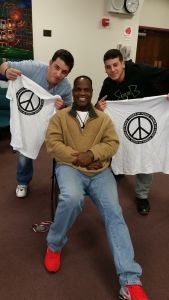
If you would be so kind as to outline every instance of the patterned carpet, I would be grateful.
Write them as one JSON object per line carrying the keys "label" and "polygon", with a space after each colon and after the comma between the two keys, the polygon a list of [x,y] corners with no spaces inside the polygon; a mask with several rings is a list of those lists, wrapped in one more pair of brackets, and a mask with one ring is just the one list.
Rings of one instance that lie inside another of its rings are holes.
{"label": "patterned carpet", "polygon": [[[46,233],[35,233],[32,229],[32,224],[51,219],[50,202],[51,178],[52,161],[46,152],[45,146],[43,146],[39,156],[34,164],[35,170],[28,197],[21,199],[16,198],[15,193],[16,179],[15,181],[16,156],[10,146],[10,132],[2,132],[0,138],[0,192],[1,196],[0,205],[1,222],[0,231],[1,242],[0,253],[0,269],[1,295],[0,299],[7,300],[15,299],[22,300],[118,300],[119,285],[113,262],[105,235],[104,226],[96,208],[87,197],[83,212],[69,232],[69,240],[62,253],[62,266],[58,274],[48,274],[43,268],[43,259],[46,248]],[[145,289],[151,300],[169,300],[168,291],[169,263],[169,188],[169,175],[155,174],[150,196],[151,210],[149,216],[140,216],[136,211],[134,200],[134,176],[123,177],[118,184],[120,200],[122,206],[125,219],[128,224],[134,247],[136,259],[141,265],[143,269],[142,281]]]}

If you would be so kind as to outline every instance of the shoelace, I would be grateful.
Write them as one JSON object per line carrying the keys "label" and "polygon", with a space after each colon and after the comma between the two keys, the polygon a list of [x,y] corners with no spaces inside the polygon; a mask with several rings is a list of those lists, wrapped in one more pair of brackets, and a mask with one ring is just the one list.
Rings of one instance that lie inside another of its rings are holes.
{"label": "shoelace", "polygon": [[21,190],[22,192],[22,190],[27,188],[27,186],[25,185],[18,185],[17,190]]}
{"label": "shoelace", "polygon": [[60,251],[56,252],[51,251],[48,247],[47,253],[48,257],[53,258],[55,259],[60,257]]}
{"label": "shoelace", "polygon": [[142,286],[138,285],[128,285],[127,287],[129,291],[129,294],[130,292],[133,296],[137,295],[138,297],[138,294],[140,298],[141,297],[148,300],[147,296],[146,298],[145,297],[146,296],[143,290]]}
{"label": "shoelace", "polygon": [[41,233],[45,232],[49,230],[50,226],[52,223],[52,221],[41,221],[43,222],[33,224],[32,227],[33,231],[37,233]]}

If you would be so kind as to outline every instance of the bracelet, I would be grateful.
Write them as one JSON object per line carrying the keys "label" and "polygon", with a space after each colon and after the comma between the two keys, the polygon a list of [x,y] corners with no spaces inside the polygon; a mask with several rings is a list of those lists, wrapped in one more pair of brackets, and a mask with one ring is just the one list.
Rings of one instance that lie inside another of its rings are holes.
{"label": "bracelet", "polygon": [[10,67],[7,67],[4,73],[5,77],[6,75],[6,73],[9,68]]}

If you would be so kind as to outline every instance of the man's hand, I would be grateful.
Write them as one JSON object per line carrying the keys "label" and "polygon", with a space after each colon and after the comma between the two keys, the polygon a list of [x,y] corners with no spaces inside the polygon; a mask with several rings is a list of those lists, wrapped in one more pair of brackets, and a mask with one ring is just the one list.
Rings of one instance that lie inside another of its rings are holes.
{"label": "man's hand", "polygon": [[65,104],[63,99],[61,98],[57,98],[55,102],[55,105],[58,110],[59,110],[65,107]]}
{"label": "man's hand", "polygon": [[86,167],[92,163],[94,159],[94,157],[92,151],[88,150],[90,151],[84,152],[82,152],[75,154],[72,155],[77,157],[76,158],[73,162],[73,165],[82,167]]}
{"label": "man's hand", "polygon": [[102,162],[99,160],[95,161],[94,161],[86,167],[88,168],[86,169],[91,170],[97,170],[102,168],[103,166]]}
{"label": "man's hand", "polygon": [[8,67],[7,68],[5,72],[5,75],[8,80],[14,80],[19,76],[21,76],[22,72],[20,70]]}
{"label": "man's hand", "polygon": [[95,106],[96,108],[102,111],[104,111],[104,110],[106,107],[106,101],[107,95],[105,96],[101,99],[99,100]]}
{"label": "man's hand", "polygon": [[167,94],[167,100],[169,100],[169,94]]}

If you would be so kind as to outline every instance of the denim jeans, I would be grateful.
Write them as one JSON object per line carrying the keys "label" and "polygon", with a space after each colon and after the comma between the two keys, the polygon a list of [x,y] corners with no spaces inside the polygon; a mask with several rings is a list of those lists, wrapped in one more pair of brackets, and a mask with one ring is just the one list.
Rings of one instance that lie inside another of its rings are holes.
{"label": "denim jeans", "polygon": [[153,175],[151,174],[137,174],[136,177],[136,185],[135,189],[136,197],[140,199],[147,199],[149,194],[150,189],[152,182]]}
{"label": "denim jeans", "polygon": [[115,263],[116,271],[119,277],[120,284],[123,285],[135,283],[136,284],[141,284],[140,279],[139,278],[142,272],[141,267],[134,260],[134,252],[128,229],[123,217],[121,208],[119,204],[117,190],[116,182],[110,169],[107,169],[94,176],[87,176],[72,167],[63,165],[57,165],[55,171],[60,191],[58,205],[55,214],[54,221],[50,228],[47,238],[48,247],[55,251],[61,250],[67,241],[67,232],[73,224],[78,216],[81,212],[84,204],[84,198],[86,194],[90,196],[92,200],[98,209],[104,221],[107,236],[113,258]]}
{"label": "denim jeans", "polygon": [[17,166],[16,177],[18,184],[24,185],[28,185],[32,178],[33,174],[33,163],[32,159],[29,158],[24,156],[24,155],[18,152],[17,155]]}

